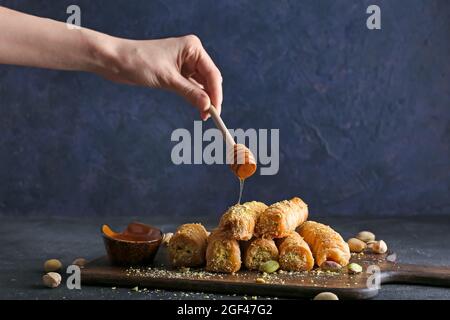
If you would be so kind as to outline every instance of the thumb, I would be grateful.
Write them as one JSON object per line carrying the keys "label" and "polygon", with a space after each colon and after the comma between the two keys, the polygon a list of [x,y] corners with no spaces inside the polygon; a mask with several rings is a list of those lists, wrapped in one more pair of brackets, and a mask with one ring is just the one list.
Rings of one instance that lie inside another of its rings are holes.
{"label": "thumb", "polygon": [[181,75],[176,75],[174,80],[173,78],[172,89],[174,90],[180,95],[182,96],[200,111],[201,117],[204,121],[208,119],[209,115],[208,111],[211,104],[209,96],[203,89],[194,83],[190,81]]}

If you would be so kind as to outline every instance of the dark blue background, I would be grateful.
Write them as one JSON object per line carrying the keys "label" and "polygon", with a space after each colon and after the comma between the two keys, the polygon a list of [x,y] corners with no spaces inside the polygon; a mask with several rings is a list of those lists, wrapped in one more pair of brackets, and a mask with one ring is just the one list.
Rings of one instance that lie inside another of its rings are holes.
{"label": "dark blue background", "polygon": [[[156,38],[194,33],[198,35],[220,68],[224,78],[224,102],[223,117],[228,125],[235,128],[280,128],[280,170],[277,176],[257,176],[248,181],[243,198],[270,202],[298,195],[306,200],[313,214],[367,215],[446,214],[450,213],[450,1],[415,0],[397,1],[185,1],[177,0],[63,1],[9,0],[0,4],[30,13],[65,21],[67,5],[81,5],[83,26],[121,37]],[[238,182],[225,166],[174,166],[170,160],[172,130],[182,127],[191,129],[198,113],[180,98],[167,92],[112,84],[93,75],[6,66],[0,66],[0,213],[9,214],[99,215],[151,215],[155,213],[171,216],[218,215],[238,198]],[[370,31],[365,27],[366,7],[371,4],[380,4],[382,12],[382,31]]]}

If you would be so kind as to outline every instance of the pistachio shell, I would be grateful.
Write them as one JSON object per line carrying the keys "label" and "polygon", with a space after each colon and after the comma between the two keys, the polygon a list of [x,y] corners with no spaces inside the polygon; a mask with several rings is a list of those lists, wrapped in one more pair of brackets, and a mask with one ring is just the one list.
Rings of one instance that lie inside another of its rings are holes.
{"label": "pistachio shell", "polygon": [[173,235],[173,233],[169,232],[170,233],[165,233],[163,236],[162,243],[163,245],[168,246],[171,239]]}
{"label": "pistachio shell", "polygon": [[388,249],[387,245],[383,240],[379,240],[381,241],[378,241],[371,246],[371,248],[374,253],[381,254],[386,253]]}
{"label": "pistachio shell", "polygon": [[83,258],[79,258],[75,259],[72,263],[72,265],[76,265],[80,267],[81,268],[82,268],[87,264],[87,260]]}
{"label": "pistachio shell", "polygon": [[347,241],[350,251],[353,252],[358,253],[363,251],[366,247],[366,243],[356,238],[352,238]]}
{"label": "pistachio shell", "polygon": [[325,262],[321,264],[320,268],[323,270],[328,271],[337,271],[341,270],[342,267],[341,266],[339,263],[332,261],[325,261]]}
{"label": "pistachio shell", "polygon": [[339,300],[339,298],[334,293],[330,292],[322,292],[315,296],[313,300]]}
{"label": "pistachio shell", "polygon": [[44,285],[50,288],[55,288],[59,286],[62,280],[61,275],[55,272],[49,272],[42,277],[42,282],[43,280]]}
{"label": "pistachio shell", "polygon": [[375,236],[372,232],[368,231],[360,231],[356,236],[356,238],[362,241],[366,242],[375,240]]}
{"label": "pistachio shell", "polygon": [[55,259],[49,259],[51,260],[47,260],[44,264],[44,271],[47,272],[53,272],[58,271],[62,268],[62,264],[59,260]]}

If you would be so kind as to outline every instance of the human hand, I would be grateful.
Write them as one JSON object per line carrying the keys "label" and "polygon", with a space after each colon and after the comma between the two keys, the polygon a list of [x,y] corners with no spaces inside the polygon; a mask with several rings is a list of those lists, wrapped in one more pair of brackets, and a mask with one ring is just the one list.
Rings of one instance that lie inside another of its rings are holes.
{"label": "human hand", "polygon": [[84,28],[69,30],[65,23],[37,17],[0,7],[0,41],[5,45],[0,46],[0,64],[7,64],[29,66],[62,70],[94,72],[108,79],[119,82],[173,90],[182,96],[199,109],[202,119],[206,120],[209,116],[208,110],[212,102],[220,114],[222,101],[222,78],[218,69],[202,45],[198,37],[192,35],[176,38],[140,41],[116,38],[96,31]]}
{"label": "human hand", "polygon": [[105,63],[105,67],[98,70],[100,74],[108,79],[118,82],[172,90],[185,98],[200,111],[201,117],[204,121],[209,118],[208,109],[212,103],[220,114],[222,101],[222,78],[219,70],[203,47],[198,37],[191,35],[185,37],[141,41],[117,39],[109,52],[108,59],[110,63]]}

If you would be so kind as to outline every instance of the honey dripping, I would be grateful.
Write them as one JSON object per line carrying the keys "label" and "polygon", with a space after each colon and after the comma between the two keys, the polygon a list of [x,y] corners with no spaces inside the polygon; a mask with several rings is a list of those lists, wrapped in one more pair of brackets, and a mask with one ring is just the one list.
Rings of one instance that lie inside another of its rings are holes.
{"label": "honey dripping", "polygon": [[235,144],[233,150],[233,162],[230,167],[234,174],[238,177],[240,184],[239,196],[238,203],[239,204],[241,203],[244,186],[245,180],[246,179],[254,174],[256,170],[256,162],[252,153],[248,148],[241,144]]}
{"label": "honey dripping", "polygon": [[240,187],[239,192],[239,196],[238,203],[236,204],[241,204],[242,196],[244,187],[245,179],[241,179],[239,178]]}

